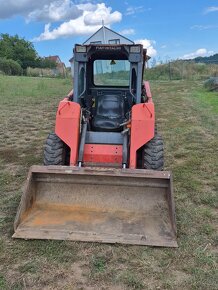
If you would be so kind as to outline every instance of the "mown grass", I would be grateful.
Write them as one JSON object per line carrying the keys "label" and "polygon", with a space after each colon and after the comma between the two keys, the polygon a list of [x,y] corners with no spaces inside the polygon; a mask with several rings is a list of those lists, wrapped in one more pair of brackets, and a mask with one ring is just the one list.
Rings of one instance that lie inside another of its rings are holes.
{"label": "mown grass", "polygon": [[151,86],[156,104],[156,111],[158,128],[165,140],[165,149],[166,169],[172,170],[174,178],[174,191],[176,207],[179,249],[172,249],[73,242],[65,241],[36,241],[14,240],[10,237],[13,233],[13,222],[29,166],[33,164],[42,164],[42,150],[44,141],[48,133],[54,126],[55,115],[58,102],[70,89],[70,80],[15,77],[0,77],[0,105],[1,109],[0,122],[0,289],[158,289],[217,289],[218,282],[217,267],[217,247],[218,243],[217,228],[217,187],[218,181],[217,174],[218,122],[217,118],[218,100],[218,93],[208,93],[204,91],[202,83],[178,81],[166,82],[152,82]]}

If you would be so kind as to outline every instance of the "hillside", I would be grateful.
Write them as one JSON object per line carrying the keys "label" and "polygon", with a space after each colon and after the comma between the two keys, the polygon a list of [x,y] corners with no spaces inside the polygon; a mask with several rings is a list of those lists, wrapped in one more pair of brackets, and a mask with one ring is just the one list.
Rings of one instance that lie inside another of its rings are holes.
{"label": "hillside", "polygon": [[218,62],[216,63],[208,63],[196,62],[192,60],[189,61],[185,60],[178,60],[168,63],[162,64],[145,70],[144,78],[148,80],[183,80],[181,79],[190,80],[207,80],[208,78],[218,76]]}
{"label": "hillside", "polygon": [[211,56],[205,57],[198,57],[194,59],[194,62],[199,63],[216,63],[217,65],[218,61],[218,53],[215,54]]}

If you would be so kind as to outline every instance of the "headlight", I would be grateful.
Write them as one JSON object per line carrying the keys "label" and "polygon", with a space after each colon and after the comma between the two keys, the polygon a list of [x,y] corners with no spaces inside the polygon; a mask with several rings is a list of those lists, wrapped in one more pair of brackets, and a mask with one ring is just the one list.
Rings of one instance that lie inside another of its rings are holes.
{"label": "headlight", "polygon": [[82,46],[76,45],[76,52],[82,53],[86,53],[86,46]]}
{"label": "headlight", "polygon": [[141,46],[139,45],[134,45],[136,46],[131,46],[130,49],[130,53],[140,53],[141,51]]}

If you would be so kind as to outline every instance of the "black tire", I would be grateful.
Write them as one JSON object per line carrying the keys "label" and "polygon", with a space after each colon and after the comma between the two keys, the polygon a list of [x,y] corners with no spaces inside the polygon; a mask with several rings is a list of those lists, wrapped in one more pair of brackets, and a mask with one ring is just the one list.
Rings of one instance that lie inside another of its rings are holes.
{"label": "black tire", "polygon": [[163,170],[164,166],[164,158],[163,141],[162,136],[155,132],[155,134],[154,138],[144,145],[143,152],[144,161],[143,159],[144,169],[158,170],[159,171]]}
{"label": "black tire", "polygon": [[48,136],[44,147],[44,165],[69,165],[69,154],[68,149],[66,145],[55,133],[51,132]]}

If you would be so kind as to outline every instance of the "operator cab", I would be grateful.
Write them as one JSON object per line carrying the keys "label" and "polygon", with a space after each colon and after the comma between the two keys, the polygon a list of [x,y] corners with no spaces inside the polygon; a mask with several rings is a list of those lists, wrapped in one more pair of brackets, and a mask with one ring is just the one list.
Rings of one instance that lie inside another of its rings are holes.
{"label": "operator cab", "polygon": [[141,102],[141,93],[143,66],[143,61],[145,52],[141,45],[90,45],[84,46],[76,45],[74,51],[74,101],[80,103],[82,107],[90,112],[91,119],[90,128],[92,131],[111,132],[119,132],[123,130],[122,124],[128,120],[133,105]]}

